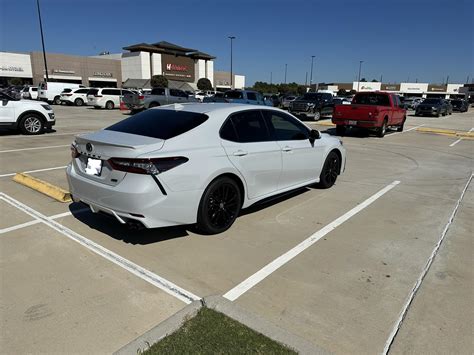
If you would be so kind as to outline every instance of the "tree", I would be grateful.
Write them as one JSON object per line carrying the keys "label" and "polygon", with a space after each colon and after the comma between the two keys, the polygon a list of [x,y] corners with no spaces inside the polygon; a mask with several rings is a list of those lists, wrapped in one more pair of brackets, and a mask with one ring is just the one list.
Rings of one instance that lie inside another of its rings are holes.
{"label": "tree", "polygon": [[341,88],[341,89],[338,90],[337,95],[338,96],[343,97],[347,96],[347,94],[346,90]]}
{"label": "tree", "polygon": [[13,78],[9,80],[8,81],[9,85],[13,85],[15,86],[22,85],[23,83],[22,79],[18,78]]}
{"label": "tree", "polygon": [[199,90],[208,91],[212,90],[213,88],[211,83],[209,79],[205,78],[200,78],[197,83],[197,86]]}
{"label": "tree", "polygon": [[374,79],[373,78],[371,82],[378,82],[378,80]]}
{"label": "tree", "polygon": [[366,82],[368,81],[364,78],[363,78],[359,81],[362,82]]}
{"label": "tree", "polygon": [[350,90],[349,94],[351,95],[355,95],[357,92],[357,91],[353,89],[354,90]]}
{"label": "tree", "polygon": [[156,75],[152,76],[150,83],[151,85],[151,87],[158,87],[167,88],[168,86],[168,79],[162,75]]}

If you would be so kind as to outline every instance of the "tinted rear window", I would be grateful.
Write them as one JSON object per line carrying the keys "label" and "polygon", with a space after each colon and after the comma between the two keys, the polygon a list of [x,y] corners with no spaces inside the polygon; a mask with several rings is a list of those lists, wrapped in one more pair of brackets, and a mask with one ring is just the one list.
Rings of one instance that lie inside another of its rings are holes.
{"label": "tinted rear window", "polygon": [[162,139],[166,140],[177,136],[193,129],[207,120],[208,116],[203,114],[191,112],[159,109],[150,109],[132,116],[105,129],[114,131],[138,135]]}
{"label": "tinted rear window", "polygon": [[153,88],[151,91],[151,95],[165,95],[165,89],[163,88]]}
{"label": "tinted rear window", "polygon": [[366,94],[358,94],[353,98],[352,103],[355,104],[371,105],[382,106],[390,106],[389,96],[381,94],[368,93]]}
{"label": "tinted rear window", "polygon": [[423,102],[423,104],[439,104],[441,103],[441,99],[425,99]]}
{"label": "tinted rear window", "polygon": [[97,89],[90,89],[87,94],[90,95],[95,95],[100,91]]}
{"label": "tinted rear window", "polygon": [[225,92],[224,96],[225,98],[236,99],[242,99],[243,97],[242,92],[238,91],[227,91],[229,92]]}

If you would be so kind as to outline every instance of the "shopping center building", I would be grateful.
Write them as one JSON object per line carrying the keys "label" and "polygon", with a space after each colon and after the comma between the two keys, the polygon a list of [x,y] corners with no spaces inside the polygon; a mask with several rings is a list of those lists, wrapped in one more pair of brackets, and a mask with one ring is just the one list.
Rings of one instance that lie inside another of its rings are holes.
{"label": "shopping center building", "polygon": [[[214,73],[214,56],[195,49],[183,47],[166,41],[151,44],[142,43],[126,46],[123,53],[109,54],[93,56],[77,56],[46,53],[49,81],[65,82],[81,84],[90,87],[109,87],[150,88],[150,78],[155,75],[163,75],[168,79],[169,87],[193,91],[197,90],[197,83],[200,78],[208,78],[215,88],[230,89],[230,73],[222,72]],[[20,53],[0,52],[0,85],[5,86],[12,82],[13,77],[17,83],[37,85],[45,80],[46,76],[43,56],[42,52]],[[233,88],[245,88],[245,77],[241,75],[234,75]]]}

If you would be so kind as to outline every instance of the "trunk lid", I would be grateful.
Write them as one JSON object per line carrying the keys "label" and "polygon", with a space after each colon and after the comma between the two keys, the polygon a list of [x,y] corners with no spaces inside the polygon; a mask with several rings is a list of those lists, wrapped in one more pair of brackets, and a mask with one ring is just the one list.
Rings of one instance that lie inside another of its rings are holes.
{"label": "trunk lid", "polygon": [[[97,182],[113,186],[121,182],[127,173],[125,172],[114,170],[107,160],[114,157],[125,158],[135,158],[143,154],[159,150],[163,147],[165,141],[161,139],[107,130],[102,130],[95,132],[76,136],[75,143],[80,156],[73,159],[73,163],[77,172],[82,176]],[[96,175],[86,173],[87,166],[93,162],[92,159],[101,161],[100,173]]]}
{"label": "trunk lid", "polygon": [[343,118],[353,120],[368,120],[375,119],[383,107],[376,106],[372,105],[353,104],[349,105],[336,105],[334,109],[334,118],[339,119]]}

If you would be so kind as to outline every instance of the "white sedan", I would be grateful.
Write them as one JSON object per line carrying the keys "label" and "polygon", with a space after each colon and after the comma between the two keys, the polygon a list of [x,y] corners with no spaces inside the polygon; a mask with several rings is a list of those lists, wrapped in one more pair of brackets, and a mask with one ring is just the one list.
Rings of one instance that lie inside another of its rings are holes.
{"label": "white sedan", "polygon": [[139,113],[100,131],[77,136],[71,148],[73,158],[67,169],[67,177],[73,198],[90,206],[92,212],[104,212],[115,217],[121,223],[140,224],[148,228],[197,223],[199,230],[206,234],[216,234],[224,231],[232,225],[241,210],[263,199],[304,186],[317,183],[323,188],[330,188],[345,168],[345,150],[339,139],[311,129],[293,116],[279,109],[252,105],[209,103],[205,104],[189,103],[158,107]]}

